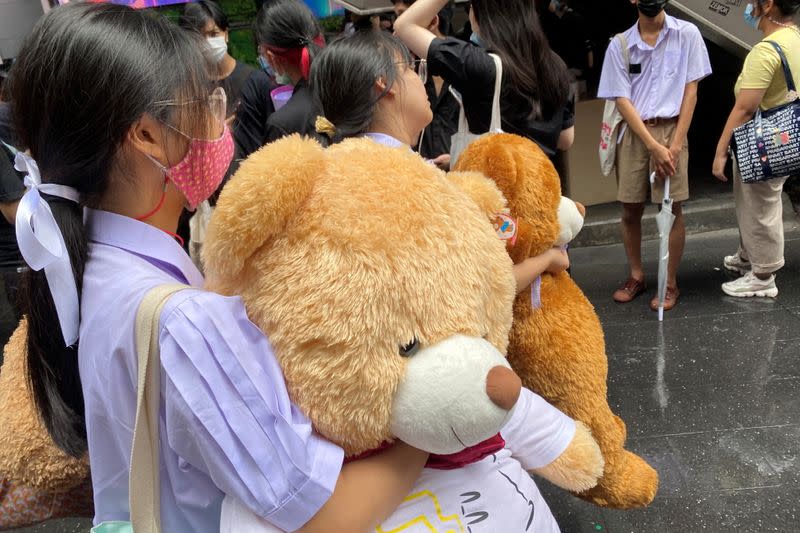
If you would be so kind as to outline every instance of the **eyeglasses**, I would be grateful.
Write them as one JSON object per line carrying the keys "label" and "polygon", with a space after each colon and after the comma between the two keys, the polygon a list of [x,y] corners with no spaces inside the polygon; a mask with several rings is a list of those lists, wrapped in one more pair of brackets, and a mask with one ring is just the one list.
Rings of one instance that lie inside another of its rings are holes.
{"label": "eyeglasses", "polygon": [[[180,102],[176,101],[167,101],[155,102],[154,105],[159,106],[182,106],[199,103],[204,103],[207,107],[208,116],[213,119],[217,120],[220,124],[224,124],[227,117],[227,97],[223,87],[216,87],[207,97],[194,99]],[[170,125],[171,128],[185,136],[193,139],[193,137]]]}
{"label": "eyeglasses", "polygon": [[409,62],[400,62],[396,63],[406,65],[410,69],[415,71],[421,79],[424,85],[427,81],[428,77],[428,73],[427,62],[425,59],[416,59]]}

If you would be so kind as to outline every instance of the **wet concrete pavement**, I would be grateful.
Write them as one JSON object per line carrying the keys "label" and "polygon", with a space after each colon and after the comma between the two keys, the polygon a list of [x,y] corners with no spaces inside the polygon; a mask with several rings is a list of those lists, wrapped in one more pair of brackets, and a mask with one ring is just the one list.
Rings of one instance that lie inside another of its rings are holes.
{"label": "wet concrete pavement", "polygon": [[[604,510],[583,502],[542,481],[540,485],[564,533],[603,532],[743,532],[800,532],[800,284],[800,230],[787,224],[786,266],[778,276],[779,297],[774,300],[735,299],[724,295],[718,286],[731,278],[720,269],[723,255],[734,252],[738,238],[734,230],[690,236],[679,280],[682,293],[678,306],[667,314],[662,327],[647,305],[656,287],[656,244],[652,241],[643,247],[651,283],[650,293],[627,305],[616,305],[609,296],[626,275],[624,254],[620,245],[572,250],[573,275],[596,307],[604,326],[609,357],[609,394],[612,407],[628,424],[629,448],[645,457],[661,474],[661,488],[653,505],[645,510],[625,511]],[[87,522],[63,521],[21,531],[29,533],[75,533],[87,530]]]}
{"label": "wet concrete pavement", "polygon": [[733,277],[720,269],[723,256],[736,250],[737,235],[734,230],[691,236],[678,280],[682,293],[677,308],[667,313],[662,326],[647,305],[656,288],[656,243],[645,244],[650,291],[629,305],[614,304],[610,296],[616,285],[626,277],[624,253],[620,245],[576,249],[572,251],[573,275],[597,309],[604,325],[609,359],[609,399],[613,409],[628,423],[629,448],[647,459],[660,472],[661,486],[654,504],[645,510],[623,511],[603,510],[581,501],[543,482],[545,495],[564,532],[724,532],[800,531],[800,316],[800,232],[787,225],[786,263],[777,280],[780,293],[777,299],[738,299],[725,296],[718,286]]}

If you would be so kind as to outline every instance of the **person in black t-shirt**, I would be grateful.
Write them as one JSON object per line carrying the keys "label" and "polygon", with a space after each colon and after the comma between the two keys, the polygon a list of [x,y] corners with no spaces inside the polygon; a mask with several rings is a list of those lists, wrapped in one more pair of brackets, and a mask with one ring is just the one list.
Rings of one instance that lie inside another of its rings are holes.
{"label": "person in black t-shirt", "polygon": [[241,102],[233,126],[233,134],[235,146],[235,157],[231,168],[238,168],[238,163],[263,146],[267,141],[267,132],[269,119],[275,110],[270,94],[277,86],[265,71],[256,71],[250,77],[242,88]]}
{"label": "person in black t-shirt", "polygon": [[496,71],[490,52],[497,54],[502,61],[501,102],[502,130],[532,139],[551,157],[559,150],[568,150],[574,139],[574,103],[570,93],[569,79],[566,65],[550,48],[542,31],[534,3],[530,0],[471,0],[470,19],[478,45],[451,38],[439,39],[427,27],[428,23],[449,0],[417,0],[395,23],[396,33],[414,53],[427,59],[429,74],[442,76],[461,94],[471,133],[480,134],[489,131]]}
{"label": "person in black t-shirt", "polygon": [[[450,161],[451,138],[457,132],[460,109],[460,104],[450,90],[450,83],[440,76],[429,76],[426,83],[426,89],[433,114],[433,121],[423,132],[418,148],[420,154],[425,158],[433,161],[436,165],[445,170],[449,169]],[[450,30],[452,21],[452,4],[443,7],[427,28],[439,39],[444,39]],[[401,16],[417,0],[392,0],[394,12],[397,17]]]}
{"label": "person in black t-shirt", "polygon": [[205,40],[208,53],[218,66],[217,83],[224,88],[227,96],[227,110],[228,124],[232,123],[235,114],[240,101],[243,86],[255,69],[247,64],[237,61],[228,52],[229,30],[228,18],[216,2],[208,0],[198,0],[197,2],[186,4],[182,15],[179,20],[179,25],[185,29],[199,33]]}

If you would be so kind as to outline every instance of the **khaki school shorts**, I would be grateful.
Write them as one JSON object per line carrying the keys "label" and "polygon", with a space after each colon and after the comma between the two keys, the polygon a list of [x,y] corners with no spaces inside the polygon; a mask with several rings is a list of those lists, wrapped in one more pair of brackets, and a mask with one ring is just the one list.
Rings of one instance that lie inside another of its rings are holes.
{"label": "khaki school shorts", "polygon": [[[653,168],[649,151],[641,140],[631,129],[627,128],[617,148],[616,161],[616,169],[618,188],[618,201],[626,203],[646,203],[648,195],[653,203],[661,203],[663,199],[663,182],[658,181],[651,187],[649,177]],[[670,178],[670,197],[677,201],[686,201],[689,197],[688,174],[688,161],[689,157],[688,142],[685,141],[677,163],[676,174]],[[677,120],[673,122],[651,126],[646,126],[650,133],[656,141],[668,147],[677,126]]]}

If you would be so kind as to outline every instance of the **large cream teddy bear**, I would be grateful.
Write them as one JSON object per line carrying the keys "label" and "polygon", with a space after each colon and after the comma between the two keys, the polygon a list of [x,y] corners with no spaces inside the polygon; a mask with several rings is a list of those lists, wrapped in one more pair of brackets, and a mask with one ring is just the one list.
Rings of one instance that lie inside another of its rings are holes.
{"label": "large cream teddy bear", "polygon": [[[529,473],[533,471],[566,489],[578,492],[594,487],[604,468],[597,444],[584,424],[573,422],[534,394],[523,388],[505,360],[515,287],[511,261],[489,218],[506,207],[496,185],[475,173],[445,175],[408,150],[384,147],[366,139],[349,140],[325,150],[313,141],[294,136],[267,146],[247,159],[222,194],[209,228],[203,254],[209,289],[243,298],[251,319],[269,336],[294,402],[309,416],[318,432],[343,447],[349,458],[372,452],[398,439],[434,454],[405,503],[375,531],[380,532],[547,532],[559,530]],[[236,501],[224,501],[222,532],[277,531]]]}

